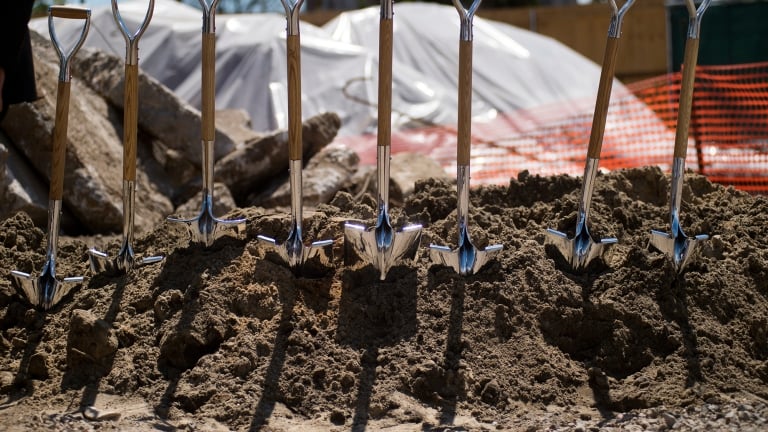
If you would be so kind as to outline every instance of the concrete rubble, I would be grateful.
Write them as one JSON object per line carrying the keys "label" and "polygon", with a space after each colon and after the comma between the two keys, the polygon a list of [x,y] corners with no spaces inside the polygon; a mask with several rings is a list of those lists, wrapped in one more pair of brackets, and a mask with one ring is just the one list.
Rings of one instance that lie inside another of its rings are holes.
{"label": "concrete rubble", "polygon": [[[65,182],[63,231],[75,234],[114,234],[122,231],[122,161],[124,60],[118,56],[92,49],[82,49],[73,60]],[[141,235],[171,215],[189,215],[199,210],[201,181],[200,111],[180,99],[156,80],[139,71],[139,126],[138,137],[136,231]],[[51,144],[54,119],[59,60],[47,36],[31,32],[39,100],[11,106],[0,127],[0,221],[20,211],[26,211],[38,227],[46,227]],[[291,204],[288,184],[288,144],[286,130],[258,132],[252,130],[249,117],[242,109],[216,111],[215,174],[216,215],[222,215],[237,207],[250,205],[283,206]],[[371,167],[359,167],[359,157],[355,152],[341,145],[331,145],[341,126],[341,120],[336,113],[324,113],[305,120],[302,128],[304,165],[303,188],[305,206],[315,206],[330,201],[338,190],[353,190],[361,175],[371,177]],[[396,156],[393,160],[393,187],[395,199],[401,200],[412,191],[414,181],[420,177],[445,175],[435,162],[416,155]],[[370,178],[368,190],[356,192],[375,192],[375,176]]]}

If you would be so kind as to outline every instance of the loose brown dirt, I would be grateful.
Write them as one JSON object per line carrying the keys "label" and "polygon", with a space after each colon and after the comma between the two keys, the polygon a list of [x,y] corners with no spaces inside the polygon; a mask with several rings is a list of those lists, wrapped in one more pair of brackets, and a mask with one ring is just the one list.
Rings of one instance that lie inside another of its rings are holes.
{"label": "loose brown dirt", "polygon": [[[92,276],[47,314],[32,309],[12,288],[9,270],[39,271],[44,260],[45,236],[24,213],[0,223],[0,331],[0,390],[5,401],[0,410],[0,423],[12,429],[132,429],[399,430],[531,430],[569,424],[574,418],[598,423],[623,411],[661,406],[674,407],[739,398],[766,399],[768,391],[768,200],[709,183],[705,178],[688,174],[683,197],[682,224],[688,234],[708,233],[713,237],[701,247],[701,255],[678,277],[666,256],[647,248],[650,229],[668,230],[668,179],[655,167],[599,175],[590,221],[595,237],[616,236],[620,242],[585,274],[571,274],[546,239],[547,226],[572,234],[581,179],[522,175],[508,185],[473,189],[470,228],[477,246],[503,242],[505,250],[482,272],[468,278],[429,263],[427,244],[456,244],[455,186],[437,181],[421,182],[402,208],[393,210],[394,225],[417,221],[425,226],[419,257],[414,265],[395,268],[383,282],[369,265],[343,266],[343,221],[357,218],[371,224],[375,211],[370,195],[356,203],[350,194],[338,193],[332,203],[306,213],[305,240],[335,238],[335,270],[324,278],[298,278],[272,259],[256,238],[259,233],[285,239],[288,215],[285,209],[247,208],[227,215],[249,219],[246,239],[222,239],[209,249],[189,244],[180,227],[164,223],[135,243],[138,254],[166,254],[164,264],[142,267],[124,277]],[[88,274],[86,251],[90,242],[103,247],[105,239],[64,239],[59,246],[59,275]],[[90,405],[121,417],[93,424],[78,413]],[[112,238],[108,250],[114,254],[119,242]]]}

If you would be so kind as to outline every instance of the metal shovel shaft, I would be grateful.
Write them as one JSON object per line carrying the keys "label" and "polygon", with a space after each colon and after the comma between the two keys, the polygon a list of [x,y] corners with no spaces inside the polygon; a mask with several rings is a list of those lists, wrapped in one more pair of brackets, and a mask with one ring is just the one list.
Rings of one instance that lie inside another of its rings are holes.
{"label": "metal shovel shaft", "polygon": [[203,198],[201,209],[197,217],[189,219],[168,218],[170,222],[183,223],[193,241],[202,243],[207,247],[212,245],[215,241],[226,233],[233,230],[236,236],[241,235],[245,229],[246,219],[223,220],[216,218],[213,213],[214,169],[215,111],[215,13],[219,0],[213,0],[210,4],[204,0],[199,0],[203,13],[202,37],[201,119],[202,168],[203,186],[202,192]]}
{"label": "metal shovel shaft", "polygon": [[430,245],[430,256],[433,262],[451,267],[461,275],[470,275],[480,270],[491,257],[502,250],[502,245],[493,245],[483,250],[477,249],[471,242],[469,231],[469,192],[471,149],[471,124],[472,118],[471,111],[472,89],[473,43],[472,22],[475,12],[482,1],[475,0],[467,11],[459,0],[452,1],[460,16],[460,31],[459,54],[457,157],[457,205],[458,247],[455,251],[446,246]]}
{"label": "metal shovel shaft", "polygon": [[617,238],[605,238],[596,243],[589,233],[588,222],[595,180],[599,167],[599,162],[607,119],[623,20],[625,14],[633,4],[635,0],[627,0],[620,9],[614,0],[610,0],[612,12],[601,71],[591,129],[583,178],[580,193],[579,206],[577,210],[577,219],[574,239],[569,239],[566,234],[552,229],[547,230],[550,239],[555,245],[573,270],[584,270],[592,260],[602,255],[606,246],[617,243]]}
{"label": "metal shovel shaft", "polygon": [[259,240],[267,243],[274,247],[279,255],[297,275],[302,275],[305,264],[311,260],[315,272],[323,272],[330,263],[333,240],[313,242],[310,246],[305,246],[303,240],[303,189],[302,180],[303,158],[301,80],[299,13],[303,0],[292,2],[288,0],[282,0],[286,12],[288,107],[288,127],[289,165],[291,200],[291,224],[288,236],[284,243],[279,244],[272,238],[259,235]]}
{"label": "metal shovel shaft", "polygon": [[140,258],[136,257],[133,249],[137,160],[138,102],[138,44],[141,37],[147,29],[153,13],[154,5],[154,0],[150,0],[144,20],[135,32],[131,33],[123,20],[118,7],[117,0],[112,0],[112,12],[116,24],[123,34],[126,45],[123,117],[123,234],[122,243],[117,255],[111,258],[105,253],[93,248],[88,251],[91,270],[95,273],[105,272],[112,273],[124,273],[139,265],[161,262],[164,257],[158,256]]}
{"label": "metal shovel shaft", "polygon": [[[48,236],[45,262],[41,274],[36,277],[24,272],[12,271],[13,280],[24,295],[33,305],[47,310],[53,307],[70,291],[74,284],[80,283],[85,279],[81,276],[58,279],[56,272],[56,265],[64,182],[68,125],[68,117],[71,83],[70,60],[82,45],[88,32],[90,24],[90,10],[81,8],[50,6],[48,19],[50,36],[60,61],[60,65],[52,143],[48,217]],[[55,33],[54,17],[68,19],[81,19],[85,21],[79,38],[68,52],[63,49]]]}
{"label": "metal shovel shaft", "polygon": [[688,237],[684,232],[680,224],[679,212],[681,204],[687,149],[695,79],[695,71],[697,63],[701,20],[711,0],[704,0],[697,9],[693,0],[685,0],[689,14],[689,23],[685,48],[675,141],[672,174],[670,190],[670,212],[669,216],[671,233],[652,230],[650,240],[650,244],[671,257],[676,271],[681,272],[693,257],[700,242],[709,239],[708,235],[704,234]]}
{"label": "metal shovel shaft", "polygon": [[388,212],[389,208],[390,159],[392,99],[393,15],[393,0],[382,0],[379,27],[379,67],[377,137],[377,218],[375,226],[369,229],[361,225],[350,223],[345,223],[345,262],[349,259],[351,249],[379,270],[381,280],[385,280],[388,271],[405,258],[414,258],[421,238],[421,225],[407,225],[399,233],[393,229]]}

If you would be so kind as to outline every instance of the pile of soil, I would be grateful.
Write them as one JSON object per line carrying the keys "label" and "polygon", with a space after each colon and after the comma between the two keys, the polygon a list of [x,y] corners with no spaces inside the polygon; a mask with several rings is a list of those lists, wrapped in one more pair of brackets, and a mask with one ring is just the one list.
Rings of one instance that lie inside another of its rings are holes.
{"label": "pile of soil", "polygon": [[[548,226],[573,235],[581,179],[564,176],[540,177],[523,173],[507,186],[482,187],[471,191],[470,228],[477,247],[503,242],[505,250],[483,271],[469,278],[428,262],[428,243],[456,245],[455,185],[433,180],[421,182],[402,208],[392,209],[394,226],[416,221],[424,225],[422,244],[416,264],[394,268],[384,282],[369,264],[343,265],[343,222],[352,219],[372,223],[375,213],[374,199],[367,195],[360,201],[341,191],[330,204],[305,213],[305,240],[335,239],[335,270],[322,278],[297,278],[256,240],[257,234],[286,238],[288,210],[251,208],[234,211],[227,216],[248,218],[246,239],[223,238],[209,249],[190,244],[180,226],[165,223],[135,243],[138,254],[166,254],[164,264],[142,267],[124,277],[92,276],[47,314],[34,310],[13,291],[9,276],[0,279],[0,390],[6,399],[0,411],[0,423],[23,428],[89,426],[79,413],[106,419],[97,428],[265,429],[270,430],[391,428],[395,430],[494,429],[533,430],[584,419],[596,424],[621,412],[654,407],[679,408],[704,403],[714,404],[739,398],[761,402],[768,393],[768,200],[710,183],[703,177],[688,173],[683,197],[682,224],[688,234],[708,233],[713,238],[701,245],[700,256],[678,276],[668,257],[647,247],[650,229],[668,230],[668,178],[656,167],[613,172],[598,177],[590,218],[594,237],[616,236],[620,242],[582,275],[570,272],[552,246],[546,244]],[[0,269],[34,272],[42,268],[45,236],[23,213],[0,224]],[[105,239],[67,239],[60,243],[58,272],[62,277],[87,273],[86,252],[88,245]],[[113,238],[108,249],[113,254],[119,243]]]}

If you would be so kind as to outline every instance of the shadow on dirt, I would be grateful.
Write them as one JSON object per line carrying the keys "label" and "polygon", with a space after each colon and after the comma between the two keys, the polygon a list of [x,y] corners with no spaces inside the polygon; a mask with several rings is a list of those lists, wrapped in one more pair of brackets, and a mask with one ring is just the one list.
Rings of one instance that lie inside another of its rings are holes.
{"label": "shadow on dirt", "polygon": [[376,368],[379,364],[377,359],[380,348],[394,345],[415,335],[417,331],[417,272],[413,269],[402,266],[391,269],[388,279],[395,282],[379,281],[379,272],[371,266],[366,266],[358,270],[344,272],[342,278],[342,291],[339,303],[339,314],[336,338],[339,343],[362,351],[360,362],[362,369],[359,374],[356,405],[351,427],[353,431],[365,430],[368,424],[370,404],[376,380]]}

